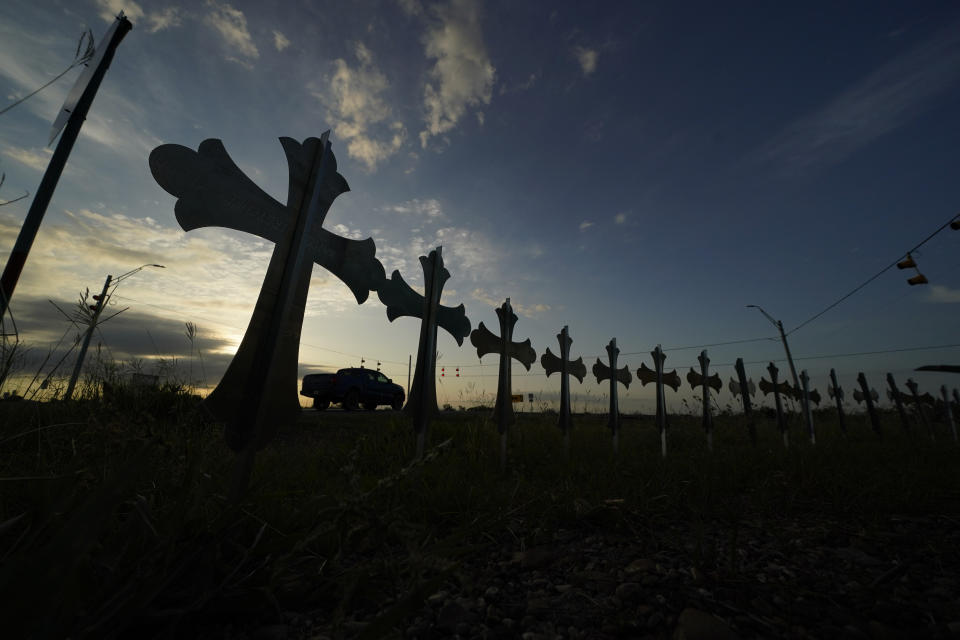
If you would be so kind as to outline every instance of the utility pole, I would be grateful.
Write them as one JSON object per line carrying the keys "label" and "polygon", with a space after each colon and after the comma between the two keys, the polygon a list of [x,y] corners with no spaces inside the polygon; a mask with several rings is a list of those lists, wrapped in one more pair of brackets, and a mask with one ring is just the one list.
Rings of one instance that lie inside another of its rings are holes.
{"label": "utility pole", "polygon": [[794,364],[785,333],[782,322],[773,318],[759,306],[750,304],[745,306],[758,309],[778,330],[783,344],[794,383],[794,387],[799,393],[801,389],[798,376]]}
{"label": "utility pole", "polygon": [[[5,315],[19,278],[52,196],[87,114],[117,47],[132,25],[121,12],[105,37],[108,42],[102,42],[92,63],[93,71],[89,75],[86,71],[81,75],[64,105],[64,109],[69,115],[62,135],[35,195],[0,279],[0,319]],[[59,116],[53,127],[53,138],[58,132],[61,118]],[[83,91],[73,107],[74,92]]]}
{"label": "utility pole", "polygon": [[85,356],[94,331],[95,330],[100,316],[107,299],[107,292],[112,280],[112,276],[108,275],[100,295],[96,297],[97,303],[93,309],[93,314],[91,318],[70,380],[64,396],[66,400],[70,400],[80,374]]}

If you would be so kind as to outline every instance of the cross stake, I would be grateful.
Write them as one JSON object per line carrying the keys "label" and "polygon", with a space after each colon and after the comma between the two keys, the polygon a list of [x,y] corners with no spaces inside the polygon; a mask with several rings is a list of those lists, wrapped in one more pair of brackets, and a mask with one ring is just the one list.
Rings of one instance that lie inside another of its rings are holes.
{"label": "cross stake", "polygon": [[296,395],[299,342],[307,294],[314,261],[346,283],[360,304],[385,279],[382,264],[376,259],[373,239],[355,241],[323,230],[322,223],[334,199],[350,187],[337,171],[336,160],[330,148],[329,131],[320,138],[307,138],[302,144],[290,138],[280,138],[290,168],[287,204],[283,205],[261,190],[235,165],[218,139],[203,140],[197,151],[176,144],[157,146],[150,155],[150,170],[159,184],[178,199],[174,212],[184,231],[216,225],[253,234],[276,243],[252,317],[243,339],[224,376],[203,404],[216,420],[226,423],[226,442],[239,456],[230,497],[238,502],[246,492],[256,451],[270,442],[279,424],[293,421],[301,409]]}
{"label": "cross stake", "polygon": [[903,404],[904,395],[899,390],[892,374],[888,372],[886,378],[889,388],[888,393],[888,397],[893,400],[897,409],[901,424],[904,430],[910,430],[910,425],[909,418]]}
{"label": "cross stake", "polygon": [[613,454],[618,454],[620,423],[620,416],[618,404],[618,382],[628,388],[632,378],[631,374],[627,366],[617,370],[617,359],[619,351],[616,345],[616,338],[612,338],[606,349],[609,361],[609,366],[603,364],[598,358],[592,369],[598,384],[604,380],[609,379],[609,410],[608,427],[612,432]]}
{"label": "cross stake", "polygon": [[932,425],[928,419],[923,409],[921,398],[918,391],[918,385],[913,379],[908,379],[906,385],[910,390],[918,414],[919,414],[921,423],[926,426],[930,437],[933,442],[935,439],[935,434]]}
{"label": "cross stake", "polygon": [[748,382],[742,358],[738,358],[735,364],[735,368],[738,378],[736,383],[732,378],[729,382],[729,389],[734,396],[740,396],[743,406],[744,412],[747,422],[747,427],[751,442],[755,446],[757,443],[757,433],[752,411],[751,395],[755,395],[756,388],[751,378]]}
{"label": "cross stake", "polygon": [[781,398],[781,393],[789,390],[789,386],[787,382],[778,382],[778,369],[773,362],[769,362],[767,369],[771,379],[770,383],[762,377],[758,386],[765,396],[772,392],[774,396],[778,427],[781,432],[785,449],[789,447],[789,434],[785,420]]}
{"label": "cross stake", "polygon": [[844,394],[843,389],[839,386],[835,370],[831,367],[830,376],[832,386],[828,387],[828,394],[835,400],[838,414],[838,419],[841,430],[845,437],[847,432],[843,407],[843,400]]}
{"label": "cross stake", "polygon": [[874,403],[879,397],[876,391],[869,388],[867,381],[863,372],[859,372],[857,379],[861,389],[853,391],[854,398],[858,403],[865,402],[872,427],[877,436],[881,436],[881,431],[878,414],[877,414]]}
{"label": "cross stake", "polygon": [[421,295],[412,289],[403,279],[399,271],[394,271],[390,280],[385,280],[378,289],[378,297],[387,308],[387,317],[391,322],[401,316],[417,317],[422,319],[418,348],[416,369],[404,412],[411,416],[416,436],[416,448],[415,459],[421,459],[424,453],[426,433],[430,420],[437,413],[436,392],[436,351],[438,326],[449,332],[461,346],[465,337],[470,334],[470,320],[466,317],[463,303],[455,308],[446,307],[439,304],[443,286],[450,276],[443,264],[442,247],[438,247],[427,256],[421,256],[420,261],[424,274],[425,295]]}
{"label": "cross stake", "polygon": [[553,355],[548,347],[541,358],[541,364],[546,372],[547,377],[556,372],[560,372],[561,388],[561,397],[558,424],[563,434],[565,454],[569,455],[570,431],[572,424],[570,405],[569,376],[572,375],[578,379],[581,385],[586,374],[586,368],[580,356],[576,361],[569,360],[569,350],[573,340],[569,337],[568,328],[566,324],[557,336],[560,347],[560,356]]}
{"label": "cross stake", "polygon": [[535,352],[529,339],[522,343],[512,342],[513,328],[518,319],[513,311],[508,297],[504,304],[496,310],[500,326],[500,336],[496,336],[486,328],[482,321],[470,335],[470,341],[477,349],[478,357],[491,353],[496,353],[500,355],[497,395],[494,410],[494,415],[501,438],[501,471],[505,471],[506,461],[506,433],[508,428],[515,423],[515,416],[512,405],[512,359],[516,359],[529,370],[536,358]]}
{"label": "cross stake", "polygon": [[[809,377],[806,370],[802,370],[800,376],[800,380],[802,388],[802,405],[808,430],[808,434],[811,444],[816,444],[816,440],[811,405],[812,400],[809,388]],[[819,404],[819,395],[817,400]]]}
{"label": "cross stake", "polygon": [[676,393],[681,385],[680,377],[675,370],[665,374],[663,366],[666,357],[659,344],[651,353],[655,368],[651,371],[643,362],[637,372],[637,377],[643,386],[651,382],[655,382],[657,415],[656,420],[661,440],[661,449],[662,457],[665,458],[667,453],[666,428],[666,413],[664,384],[672,387]]}
{"label": "cross stake", "polygon": [[702,425],[706,433],[708,450],[713,452],[713,421],[710,404],[710,387],[719,393],[722,388],[722,383],[718,374],[709,375],[709,365],[710,361],[707,355],[707,351],[703,350],[698,358],[701,368],[701,373],[697,373],[692,367],[686,377],[689,384],[694,390],[698,386],[702,386]]}

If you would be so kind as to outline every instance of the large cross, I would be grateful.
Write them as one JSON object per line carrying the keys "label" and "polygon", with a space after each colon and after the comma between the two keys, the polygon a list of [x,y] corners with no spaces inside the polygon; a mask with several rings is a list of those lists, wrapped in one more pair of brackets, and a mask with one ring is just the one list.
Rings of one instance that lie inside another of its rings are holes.
{"label": "large cross", "polygon": [[906,385],[910,391],[917,412],[920,418],[920,422],[926,426],[931,440],[935,440],[935,436],[932,425],[928,420],[922,405],[922,399],[918,390],[919,388],[917,383],[912,379],[908,378]]}
{"label": "large cross", "polygon": [[442,256],[442,247],[438,247],[427,256],[420,256],[420,261],[424,274],[425,295],[421,295],[412,289],[403,279],[399,271],[395,269],[390,279],[382,282],[378,290],[378,297],[386,307],[387,317],[391,322],[400,316],[408,316],[422,319],[417,362],[410,394],[404,409],[413,419],[414,430],[417,436],[416,459],[422,458],[424,449],[426,429],[432,416],[437,412],[435,379],[437,334],[439,326],[449,332],[460,346],[470,331],[470,320],[466,317],[463,303],[455,308],[440,305],[443,286],[451,275],[444,266]]}
{"label": "large cross", "polygon": [[865,402],[872,427],[877,436],[881,436],[881,431],[878,414],[876,413],[874,402],[878,400],[879,396],[875,390],[870,388],[863,372],[859,372],[857,379],[860,389],[854,390],[853,394],[854,398],[858,403]]}
{"label": "large cross", "polygon": [[563,432],[565,447],[569,447],[569,433],[572,423],[570,405],[569,376],[572,375],[578,379],[581,385],[586,374],[586,368],[580,356],[576,361],[569,360],[569,352],[572,341],[568,333],[568,327],[564,326],[557,336],[560,347],[560,357],[554,355],[548,347],[541,358],[541,364],[546,372],[547,377],[554,373],[560,372],[561,390],[560,410],[558,421],[558,425]]}
{"label": "large cross", "polygon": [[842,387],[839,386],[835,370],[832,367],[830,371],[831,386],[828,387],[828,393],[835,401],[838,413],[838,418],[840,427],[843,434],[846,435],[847,431],[846,429],[845,418],[843,407],[843,401],[844,393]]}
{"label": "large cross", "polygon": [[662,457],[666,457],[667,448],[666,439],[666,411],[664,385],[671,386],[676,393],[681,385],[681,380],[675,369],[669,373],[664,373],[664,364],[666,357],[659,344],[651,353],[654,364],[654,370],[649,369],[643,362],[637,372],[637,378],[643,386],[651,382],[655,383],[656,401],[656,420],[661,439],[661,449]]}
{"label": "large cross", "polygon": [[904,395],[899,391],[892,373],[887,372],[886,377],[889,388],[888,393],[888,397],[893,400],[898,412],[902,427],[908,431],[910,427],[909,419],[903,404]]}
{"label": "large cross", "polygon": [[695,390],[697,386],[702,386],[702,425],[707,436],[708,450],[713,451],[713,422],[710,404],[710,387],[719,393],[722,388],[722,383],[718,374],[709,375],[709,360],[706,349],[697,357],[701,367],[701,373],[698,373],[691,367],[686,377],[691,387]]}
{"label": "large cross", "polygon": [[[806,370],[802,370],[800,377],[802,406],[811,444],[815,444],[816,442],[811,404],[812,400],[809,385],[809,377]],[[817,394],[817,404],[819,404],[819,394]]]}
{"label": "large cross", "polygon": [[610,365],[604,365],[597,357],[597,362],[592,366],[592,371],[596,378],[598,384],[604,380],[609,380],[609,410],[608,427],[612,432],[614,454],[617,453],[620,427],[620,414],[618,404],[618,382],[629,388],[632,376],[627,366],[617,370],[617,361],[619,350],[616,345],[616,338],[612,338],[606,349]]}
{"label": "large cross", "polygon": [[729,388],[731,392],[735,397],[739,395],[743,404],[744,414],[747,420],[748,432],[753,445],[757,445],[757,436],[755,422],[753,416],[752,409],[751,396],[756,394],[756,387],[752,380],[747,378],[742,357],[737,359],[735,363],[735,368],[738,378],[736,382],[731,378],[729,382]]}
{"label": "large cross", "polygon": [[305,306],[313,264],[318,263],[343,281],[351,290],[359,304],[386,278],[382,265],[375,257],[375,245],[371,238],[360,241],[340,237],[321,227],[334,198],[350,189],[345,179],[339,174],[326,131],[321,138],[307,138],[302,144],[289,137],[279,138],[289,165],[289,188],[285,206],[257,187],[232,161],[220,140],[205,139],[195,151],[180,145],[167,144],[155,148],[150,156],[150,168],[159,185],[178,198],[174,213],[184,231],[216,225],[256,235],[276,244],[254,310],[241,343],[223,378],[203,403],[217,419],[226,423],[226,442],[236,451],[253,451],[266,445],[275,433],[278,424],[294,420],[300,408],[296,393],[299,343]]}
{"label": "large cross", "polygon": [[785,447],[789,447],[789,436],[784,416],[781,398],[781,393],[786,392],[790,389],[788,382],[778,382],[778,376],[779,370],[771,361],[767,368],[771,378],[771,383],[762,377],[759,386],[760,390],[766,395],[772,392],[774,396],[778,427],[780,429]]}
{"label": "large cross", "polygon": [[512,360],[517,359],[528,371],[537,357],[529,339],[521,343],[513,342],[513,328],[518,319],[513,311],[508,297],[504,304],[496,310],[500,326],[500,336],[495,335],[480,322],[478,328],[471,332],[470,341],[477,348],[478,358],[494,352],[500,356],[497,395],[494,410],[494,415],[501,438],[501,468],[505,468],[506,444],[506,431],[515,421],[512,403]]}

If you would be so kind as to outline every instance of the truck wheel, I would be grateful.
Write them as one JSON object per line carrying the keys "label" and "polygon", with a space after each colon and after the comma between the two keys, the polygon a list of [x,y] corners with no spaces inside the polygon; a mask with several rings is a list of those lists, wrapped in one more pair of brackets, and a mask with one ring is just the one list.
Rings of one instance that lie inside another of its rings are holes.
{"label": "truck wheel", "polygon": [[349,391],[344,398],[342,405],[345,410],[350,411],[357,411],[360,407],[360,403],[359,392],[355,389]]}
{"label": "truck wheel", "polygon": [[322,411],[326,410],[329,406],[331,402],[324,400],[320,400],[315,397],[313,404],[313,408],[318,411]]}
{"label": "truck wheel", "polygon": [[403,397],[398,395],[392,400],[391,404],[391,408],[395,411],[400,411],[403,407],[404,402],[403,401]]}

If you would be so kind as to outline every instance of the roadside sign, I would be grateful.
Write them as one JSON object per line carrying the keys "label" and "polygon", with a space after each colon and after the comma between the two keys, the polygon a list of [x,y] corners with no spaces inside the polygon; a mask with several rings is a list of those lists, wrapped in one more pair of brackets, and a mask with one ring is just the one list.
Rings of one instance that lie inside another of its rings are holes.
{"label": "roadside sign", "polygon": [[523,401],[523,395],[521,394],[511,394],[511,399],[514,403],[518,402],[522,403]]}

